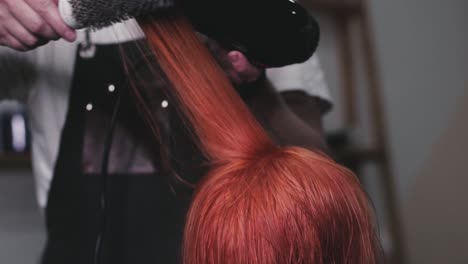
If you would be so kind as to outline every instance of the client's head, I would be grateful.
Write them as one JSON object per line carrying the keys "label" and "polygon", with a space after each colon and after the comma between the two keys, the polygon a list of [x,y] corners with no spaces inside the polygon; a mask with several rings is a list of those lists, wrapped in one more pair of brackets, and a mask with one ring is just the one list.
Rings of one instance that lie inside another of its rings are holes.
{"label": "client's head", "polygon": [[[379,256],[373,216],[365,193],[354,175],[325,156],[301,148],[276,146],[257,122],[211,55],[194,32],[190,24],[180,15],[140,21],[162,69],[170,82],[181,109],[192,127],[200,147],[210,163],[210,169],[198,185],[188,213],[185,227],[183,247],[183,264],[345,264],[375,264]],[[245,64],[236,65],[237,53],[227,52],[227,62],[234,68],[234,72],[255,73]]]}
{"label": "client's head", "polygon": [[274,149],[255,158],[237,160],[228,165],[215,168],[203,181],[198,189],[187,220],[185,231],[184,264],[236,264],[240,263],[253,264],[311,264],[346,263],[357,264],[376,263],[377,242],[373,226],[371,210],[358,182],[352,173],[323,156],[300,148],[291,147]]}

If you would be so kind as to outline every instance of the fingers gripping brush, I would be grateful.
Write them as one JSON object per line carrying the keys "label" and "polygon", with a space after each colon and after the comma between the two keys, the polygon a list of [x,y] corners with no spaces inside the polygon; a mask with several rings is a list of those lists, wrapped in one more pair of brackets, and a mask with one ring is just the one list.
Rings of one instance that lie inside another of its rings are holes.
{"label": "fingers gripping brush", "polygon": [[131,18],[157,12],[165,11],[174,7],[176,0],[89,0],[59,0],[59,11],[66,24],[75,29],[90,28],[99,29]]}

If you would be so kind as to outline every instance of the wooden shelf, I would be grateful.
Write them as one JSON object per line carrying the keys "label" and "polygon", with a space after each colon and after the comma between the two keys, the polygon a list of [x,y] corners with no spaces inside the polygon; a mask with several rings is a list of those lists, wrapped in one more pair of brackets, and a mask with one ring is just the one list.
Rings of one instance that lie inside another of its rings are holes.
{"label": "wooden shelf", "polygon": [[337,160],[345,161],[354,163],[355,162],[363,163],[374,162],[378,162],[382,161],[385,157],[385,152],[380,149],[370,149],[350,147],[345,149],[337,150],[335,153]]}
{"label": "wooden shelf", "polygon": [[[354,68],[357,62],[354,48],[359,47],[362,60],[363,73],[362,77],[365,84],[370,115],[371,132],[375,145],[372,149],[364,146],[355,146],[345,131],[340,134],[332,135],[328,138],[335,144],[330,145],[334,157],[340,163],[355,171],[358,177],[364,166],[370,163],[374,163],[378,169],[383,188],[379,192],[386,204],[381,208],[386,214],[388,229],[392,237],[391,246],[394,252],[386,252],[386,263],[399,264],[404,264],[406,259],[403,230],[401,224],[399,205],[395,189],[394,178],[388,154],[388,146],[385,122],[381,100],[379,73],[369,14],[365,0],[303,0],[300,2],[313,13],[329,17],[333,23],[336,36],[337,48],[343,97],[345,98],[344,107],[345,125],[350,128],[355,127],[359,122],[357,115],[357,93],[356,88],[358,84]],[[361,41],[357,47],[354,41],[356,37]],[[351,27],[358,29],[355,34]]]}
{"label": "wooden shelf", "polygon": [[308,8],[313,11],[329,14],[346,15],[355,15],[361,13],[363,9],[363,5],[362,1],[356,1],[334,0],[305,0],[301,2]]}
{"label": "wooden shelf", "polygon": [[26,168],[31,167],[31,163],[30,154],[28,153],[1,153],[0,156],[0,167],[1,169],[6,168]]}

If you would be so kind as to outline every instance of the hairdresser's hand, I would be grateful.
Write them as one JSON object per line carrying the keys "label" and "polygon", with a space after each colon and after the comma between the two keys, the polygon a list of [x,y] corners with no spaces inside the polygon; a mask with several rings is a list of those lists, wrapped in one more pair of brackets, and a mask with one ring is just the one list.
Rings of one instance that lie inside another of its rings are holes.
{"label": "hairdresser's hand", "polygon": [[64,38],[68,41],[74,41],[76,37],[76,32],[64,23],[59,13],[57,5],[57,0],[0,0],[0,45],[9,47],[21,51],[25,51],[30,50],[47,43],[51,40],[56,40],[60,38]]}

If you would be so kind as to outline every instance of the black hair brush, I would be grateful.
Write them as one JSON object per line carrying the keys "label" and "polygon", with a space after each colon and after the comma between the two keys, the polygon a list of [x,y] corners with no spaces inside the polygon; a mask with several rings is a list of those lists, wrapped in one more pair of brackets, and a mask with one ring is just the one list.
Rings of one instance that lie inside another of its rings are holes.
{"label": "black hair brush", "polygon": [[65,22],[71,27],[77,29],[90,27],[97,29],[112,25],[112,24],[126,20],[132,17],[159,12],[174,8],[176,0],[59,0],[59,7],[60,13]]}

